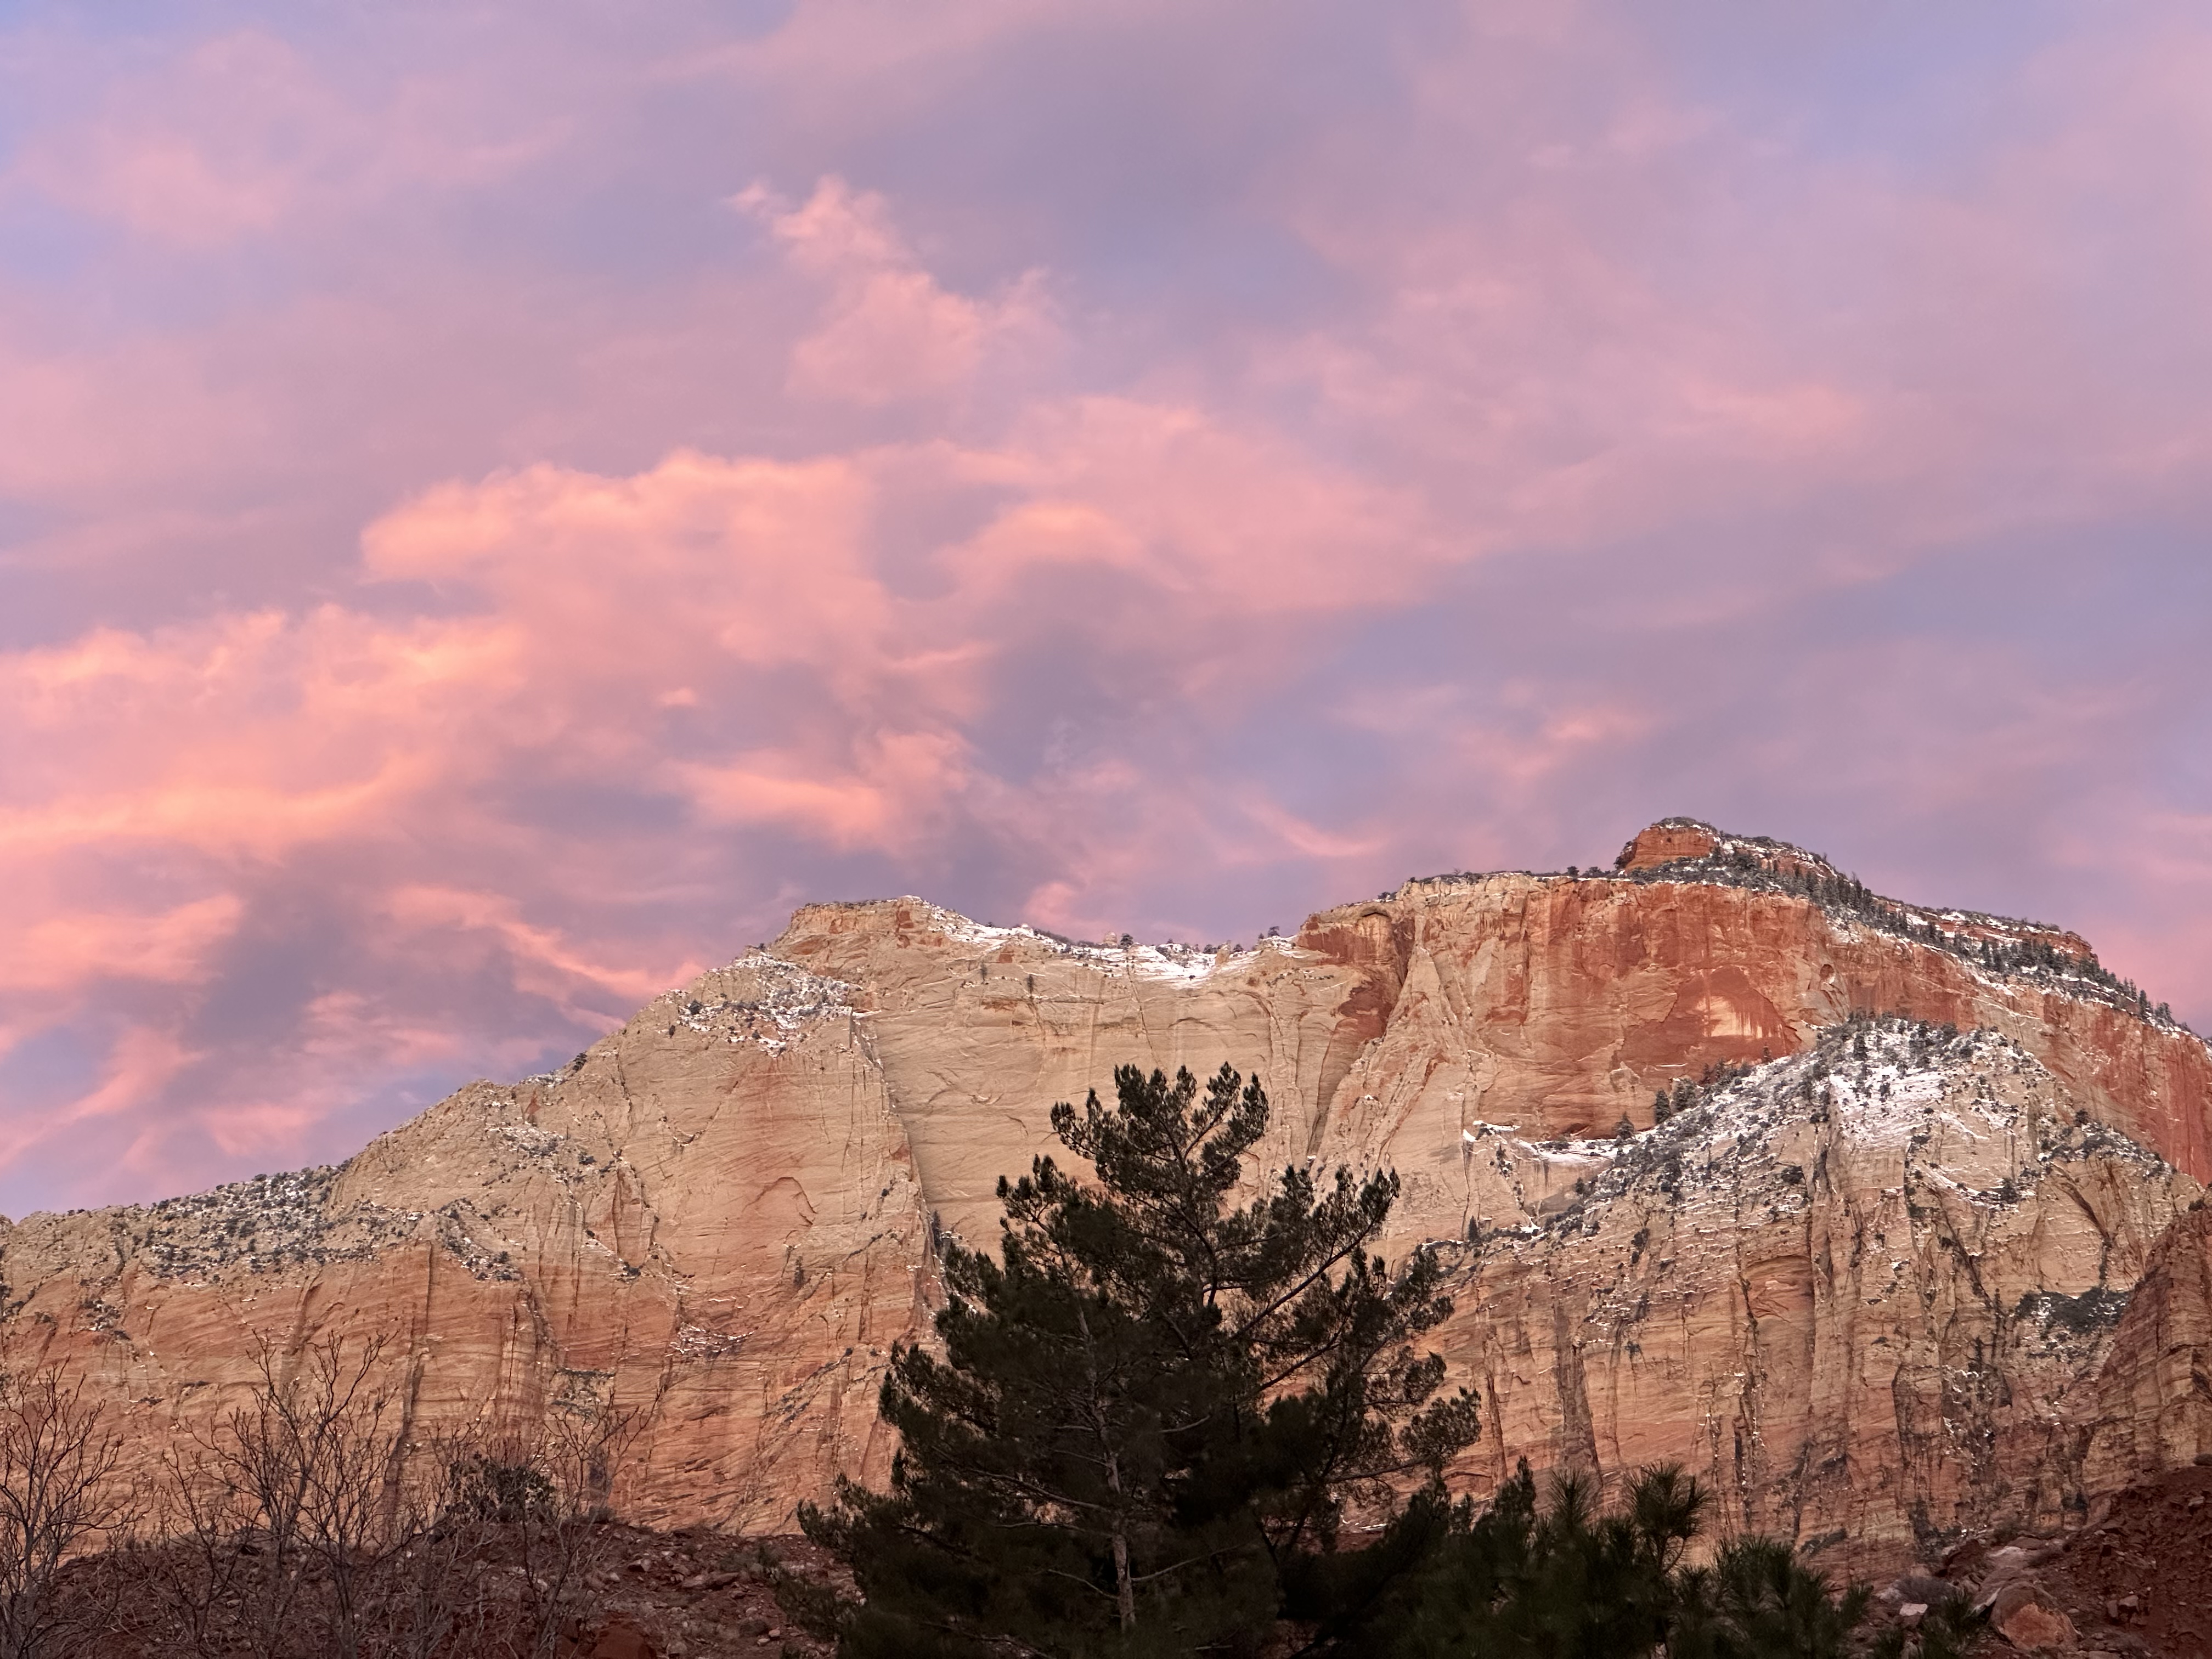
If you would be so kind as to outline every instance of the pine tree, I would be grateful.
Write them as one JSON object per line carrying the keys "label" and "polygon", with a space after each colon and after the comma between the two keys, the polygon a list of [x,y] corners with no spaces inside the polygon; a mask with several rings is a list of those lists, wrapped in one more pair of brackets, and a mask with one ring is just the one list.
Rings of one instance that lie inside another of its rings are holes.
{"label": "pine tree", "polygon": [[[1644,1471],[1635,1479],[1626,1509],[1601,1515],[1589,1483],[1572,1477],[1555,1482],[1549,1507],[1539,1509],[1535,1481],[1524,1461],[1485,1509],[1465,1500],[1448,1507],[1438,1493],[1419,1496],[1374,1547],[1322,1565],[1329,1580],[1309,1594],[1306,1611],[1320,1618],[1322,1652],[1372,1659],[1455,1659],[1471,1653],[1513,1659],[1620,1659],[1654,1654],[1668,1636],[1680,1564],[1706,1500],[1702,1488],[1671,1468]],[[1362,1583],[1363,1572],[1395,1565],[1390,1583]],[[1393,1560],[1401,1555],[1414,1558],[1410,1569]]]}
{"label": "pine tree", "polygon": [[1853,1651],[1852,1634],[1864,1620],[1870,1596],[1866,1586],[1856,1583],[1837,1592],[1822,1574],[1806,1566],[1786,1542],[1751,1535],[1724,1544],[1712,1568],[1691,1568],[1679,1573],[1668,1646],[1668,1659],[1843,1659]]}
{"label": "pine tree", "polygon": [[1869,1659],[1965,1659],[1983,1647],[1987,1627],[1984,1613],[1976,1613],[1972,1596],[1954,1591],[1929,1605],[1916,1630],[1898,1624],[1880,1633],[1866,1650]]}
{"label": "pine tree", "polygon": [[1292,1605],[1320,1632],[1309,1650],[1347,1659],[1455,1659],[1474,1653],[1500,1659],[1845,1659],[1869,1599],[1863,1585],[1836,1591],[1785,1544],[1756,1536],[1729,1540],[1710,1567],[1686,1564],[1709,1498],[1703,1487],[1672,1465],[1647,1468],[1632,1476],[1620,1509],[1599,1512],[1591,1484],[1576,1476],[1554,1481],[1549,1506],[1539,1508],[1536,1485],[1524,1461],[1485,1509],[1431,1492],[1418,1496],[1370,1548],[1314,1564]]}
{"label": "pine tree", "polygon": [[848,1656],[1254,1654],[1269,1639],[1289,1582],[1333,1547],[1349,1504],[1386,1512],[1393,1484],[1440,1469],[1475,1433],[1471,1396],[1437,1397],[1443,1364],[1411,1345],[1449,1313],[1436,1260],[1423,1250],[1394,1271],[1368,1251],[1400,1190],[1395,1175],[1338,1172],[1326,1190],[1296,1167],[1242,1209],[1229,1204],[1268,1119],[1265,1093],[1225,1065],[1200,1095],[1195,1079],[1118,1068],[1116,1106],[1054,1107],[1054,1133],[1097,1172],[1092,1186],[1039,1157],[1028,1176],[998,1188],[1006,1212],[998,1257],[949,1242],[942,1260],[951,1303],[935,1322],[942,1356],[918,1345],[895,1351],[880,1407],[902,1438],[886,1493],[844,1482],[833,1510],[802,1510],[805,1530],[849,1566],[862,1600],[811,1609]]}

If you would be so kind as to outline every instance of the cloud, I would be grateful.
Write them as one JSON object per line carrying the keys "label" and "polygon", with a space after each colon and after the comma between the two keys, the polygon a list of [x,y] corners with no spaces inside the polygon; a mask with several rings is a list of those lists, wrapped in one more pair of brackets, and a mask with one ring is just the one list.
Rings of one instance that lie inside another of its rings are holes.
{"label": "cloud", "polygon": [[[498,180],[544,153],[561,120],[545,111],[498,130],[503,100],[456,97],[431,64],[413,64],[395,82],[373,94],[358,84],[357,67],[324,64],[268,29],[244,27],[190,43],[158,62],[112,79],[92,110],[77,109],[41,131],[8,171],[8,181],[174,251],[203,253],[246,237],[268,237],[303,213],[320,217],[400,189],[479,185]],[[82,60],[51,34],[22,56],[51,76],[82,69]]]}
{"label": "cloud", "polygon": [[1048,347],[1054,331],[1038,271],[1024,272],[994,299],[981,301],[947,291],[917,261],[890,224],[887,202],[877,192],[854,192],[841,178],[822,179],[807,202],[794,209],[758,183],[732,198],[732,204],[765,222],[799,270],[823,282],[829,291],[815,328],[792,345],[787,386],[798,395],[878,405],[967,388],[990,353],[1036,351]]}
{"label": "cloud", "polygon": [[12,945],[5,963],[0,964],[0,987],[15,994],[64,991],[101,977],[131,978],[189,983],[206,971],[212,951],[234,931],[241,908],[234,895],[216,894],[153,914],[104,912],[75,908],[44,913],[17,893],[11,906],[33,914],[9,929]]}
{"label": "cloud", "polygon": [[22,1145],[0,1199],[111,1198],[344,1151],[476,1072],[513,1075],[567,1054],[657,989],[773,932],[798,899],[908,890],[1071,932],[1235,937],[1426,869],[1601,861],[1644,819],[1684,810],[1809,841],[1910,896],[2051,915],[2201,1021],[2212,944],[2183,896],[2203,884],[2207,418],[2202,23],[2178,12],[1960,33],[1935,16],[1844,49],[1808,14],[1739,35],[1625,7],[1331,9],[1034,3],[896,7],[811,0],[754,26],[679,6],[611,33],[587,7],[257,20],[227,4],[124,42],[88,23],[18,29],[0,66],[21,114],[0,178],[0,1113]]}
{"label": "cloud", "polygon": [[141,234],[187,248],[221,243],[240,234],[270,231],[337,155],[349,148],[343,111],[300,53],[264,33],[245,31],[199,43],[161,72],[117,89],[102,118],[48,134],[26,157],[18,176],[68,205],[116,221]]}
{"label": "cloud", "polygon": [[[262,1097],[250,1107],[210,1100],[191,1115],[212,1158],[259,1154],[325,1122],[354,1065],[404,1068],[458,1057],[459,1038],[374,998],[367,983],[434,960],[434,979],[483,976],[587,1030],[700,968],[708,939],[654,939],[588,913],[655,868],[692,887],[722,861],[696,850],[735,830],[900,860],[978,834],[1038,853],[1062,830],[1056,784],[1013,785],[983,769],[969,726],[1020,689],[1007,634],[1042,624],[1097,643],[1137,611],[1154,617],[1127,672],[1205,684],[1234,665],[1259,677],[1279,640],[1225,653],[1199,649],[1205,631],[1241,614],[1334,619],[1360,596],[1400,591],[1378,533],[1395,511],[1286,445],[1226,434],[1194,412],[1116,402],[1043,414],[993,449],[906,444],[794,462],[679,452],[638,473],[614,477],[545,465],[427,489],[365,528],[357,596],[298,612],[258,610],[144,631],[101,628],[61,646],[0,654],[0,726],[19,763],[0,790],[0,858],[21,895],[17,936],[38,951],[15,989],[39,992],[50,1024],[85,1018],[118,980],[155,979],[197,994],[281,945],[267,931],[300,903],[330,937],[283,1024],[291,1057],[250,1062],[136,1028],[113,1042],[99,1088],[61,1113],[149,1115],[207,1067]],[[886,538],[910,500],[981,483],[1000,504],[980,532],[939,544],[927,592],[895,590]],[[1125,589],[1109,609],[1056,580],[1098,550]],[[1292,845],[1326,856],[1341,847],[1312,826],[1293,826]],[[175,1139],[173,1125],[140,1144],[142,1161]]]}

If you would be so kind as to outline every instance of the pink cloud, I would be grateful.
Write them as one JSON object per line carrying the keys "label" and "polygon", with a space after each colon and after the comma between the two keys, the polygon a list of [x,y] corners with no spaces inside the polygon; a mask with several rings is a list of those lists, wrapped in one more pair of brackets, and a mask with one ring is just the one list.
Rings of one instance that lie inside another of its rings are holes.
{"label": "pink cloud", "polygon": [[[1979,619],[2098,553],[2004,557],[2005,546],[2166,517],[2195,534],[2210,476],[2197,322],[2207,251],[2201,29],[2170,16],[2056,41],[2013,70],[1957,154],[1923,164],[1777,125],[1672,73],[1642,13],[1545,6],[1371,23],[1384,47],[1341,61],[1303,15],[1257,39],[1233,7],[807,3],[758,37],[586,37],[564,13],[489,34],[404,35],[387,70],[288,27],[147,47],[127,70],[43,46],[69,95],[33,118],[0,194],[121,246],[65,280],[0,277],[0,489],[22,504],[20,623],[0,653],[0,995],[9,1113],[113,1123],[142,1181],[330,1152],[474,1068],[530,1065],[773,927],[796,898],[911,888],[1074,932],[1240,933],[1419,868],[1601,858],[1638,817],[1689,809],[1891,858],[1901,880],[2071,891],[2128,959],[2202,987],[2212,950],[2168,896],[2203,886],[2202,805],[2140,729],[2189,730],[2202,675],[2138,665],[2118,606],[2058,647],[1994,638]],[[1915,620],[1969,558],[2002,574],[1923,638]],[[2098,873],[2115,845],[2156,879]]]}
{"label": "pink cloud", "polygon": [[376,578],[415,578],[477,595],[492,608],[481,629],[511,629],[538,643],[560,642],[572,682],[659,676],[685,670],[807,665],[829,669],[875,654],[890,620],[883,589],[867,563],[865,538],[872,490],[864,470],[843,457],[791,465],[678,453],[641,476],[611,479],[543,465],[475,485],[442,485],[376,522],[363,535],[366,568]]}
{"label": "pink cloud", "polygon": [[107,1071],[94,1089],[70,1103],[63,1115],[66,1121],[123,1112],[138,1107],[194,1057],[167,1034],[142,1026],[128,1030],[118,1043]]}
{"label": "pink cloud", "polygon": [[318,1113],[311,1103],[294,1102],[234,1105],[210,1109],[201,1115],[201,1123],[217,1148],[231,1158],[249,1158],[267,1152],[284,1153],[297,1144],[302,1131],[312,1126]]}
{"label": "pink cloud", "polygon": [[[266,30],[246,27],[191,44],[165,61],[112,82],[98,108],[76,112],[41,132],[9,171],[7,180],[171,248],[203,252],[243,236],[268,235],[301,215],[319,217],[408,187],[478,185],[495,180],[544,154],[565,124],[541,110],[517,118],[501,100],[442,82],[432,65],[419,65],[379,96],[365,97],[292,44]],[[79,66],[49,40],[41,67],[57,77]]]}
{"label": "pink cloud", "polygon": [[1253,821],[1271,837],[1308,857],[1322,860],[1363,859],[1386,849],[1389,835],[1370,824],[1367,834],[1357,837],[1332,833],[1302,819],[1263,798],[1250,801],[1249,810]]}
{"label": "pink cloud", "polygon": [[[707,964],[690,961],[661,971],[596,960],[582,951],[557,928],[532,925],[520,918],[519,903],[512,896],[410,884],[391,891],[384,899],[385,912],[404,931],[419,935],[476,932],[492,935],[515,963],[518,985],[566,1003],[579,984],[603,993],[617,1003],[647,1001],[672,983],[694,976]],[[355,1008],[356,1000],[343,996],[319,1000],[315,1006],[318,1020],[332,1020]]]}
{"label": "pink cloud", "polygon": [[99,1079],[90,1090],[63,1102],[33,1122],[21,1124],[0,1152],[0,1170],[33,1169],[54,1152],[57,1144],[74,1134],[82,1134],[96,1119],[134,1117],[197,1057],[180,1045],[171,1033],[143,1024],[125,1030],[114,1047]]}
{"label": "pink cloud", "polygon": [[828,291],[816,327],[792,345],[787,386],[799,395],[879,405],[906,398],[958,392],[967,386],[992,351],[1019,355],[1048,347],[1054,331],[1037,271],[1026,272],[993,300],[979,301],[948,291],[917,262],[890,222],[888,203],[878,193],[854,191],[839,178],[823,179],[807,202],[794,209],[759,184],[732,198],[734,205],[763,221],[787,250],[795,268],[823,283]]}
{"label": "pink cloud", "polygon": [[976,537],[946,556],[958,571],[981,587],[1003,587],[1032,568],[1091,562],[1118,569],[1169,596],[1194,627],[1208,613],[1316,612],[1396,602],[1417,590],[1422,577],[1454,556],[1414,498],[1321,461],[1266,430],[1238,429],[1198,409],[1117,398],[1088,398],[1033,410],[1005,449],[969,459],[976,474],[1021,488],[1023,498]]}
{"label": "pink cloud", "polygon": [[[1059,819],[1051,800],[980,777],[966,724],[989,708],[987,676],[1024,611],[1008,596],[1070,563],[1067,524],[1085,524],[1125,550],[1107,561],[1178,620],[1152,645],[1171,665],[1202,629],[1254,609],[1325,617],[1359,598],[1402,592],[1404,550],[1385,540],[1408,510],[1273,441],[1232,434],[1188,411],[1115,403],[1042,413],[997,448],[909,446],[793,462],[680,453],[627,477],[542,465],[422,491],[362,532],[363,599],[384,583],[425,583],[442,597],[436,615],[330,603],[303,611],[245,611],[154,630],[99,629],[60,646],[0,654],[8,741],[21,762],[0,788],[0,857],[21,893],[20,938],[41,945],[38,984],[52,1011],[81,1007],[118,975],[196,981],[240,929],[252,890],[270,869],[332,855],[356,866],[355,899],[382,921],[374,947],[394,959],[434,951],[456,964],[483,939],[514,988],[586,1023],[642,1000],[701,965],[657,942],[579,937],[532,914],[549,896],[537,883],[487,888],[421,878],[419,860],[479,855],[541,838],[500,804],[503,779],[569,787],[605,776],[666,794],[690,829],[780,827],[831,846],[905,855],[928,846],[956,814],[1037,846]],[[908,495],[982,480],[1010,503],[979,536],[942,552],[951,586],[902,595],[884,580],[881,538]],[[349,992],[314,1000],[299,1029],[298,1099],[330,1101],[356,1048],[330,1032],[375,1021]],[[88,1111],[149,1110],[189,1058],[170,1043],[161,1066],[120,1048]],[[262,1146],[329,1109],[263,1104],[195,1120],[219,1151]],[[185,896],[150,915],[88,909],[74,895],[155,860]],[[617,839],[579,853],[594,882],[650,848]],[[1246,650],[1188,660],[1191,682],[1262,659]],[[1066,627],[1096,633],[1116,620],[1043,595]],[[418,1032],[383,1058],[430,1060],[441,1050]],[[1341,849],[1325,832],[1304,825],[1291,838],[1304,851]]]}
{"label": "pink cloud", "polygon": [[19,893],[5,902],[0,911],[18,908],[33,914],[9,927],[10,949],[0,961],[0,988],[15,994],[63,991],[106,977],[178,982],[195,981],[207,971],[210,951],[234,933],[242,911],[235,896],[218,893],[152,914],[100,912],[71,907],[41,914]]}
{"label": "pink cloud", "polygon": [[141,234],[184,246],[205,246],[273,228],[344,142],[343,110],[299,53],[266,33],[243,32],[199,44],[164,72],[121,89],[102,118],[51,135],[25,159],[19,177],[63,202],[118,221]]}

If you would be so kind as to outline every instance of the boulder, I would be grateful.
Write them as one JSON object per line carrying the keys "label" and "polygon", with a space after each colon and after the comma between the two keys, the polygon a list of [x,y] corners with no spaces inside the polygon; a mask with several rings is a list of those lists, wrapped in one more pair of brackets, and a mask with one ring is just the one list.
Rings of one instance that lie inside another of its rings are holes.
{"label": "boulder", "polygon": [[2014,1647],[2024,1652],[2052,1651],[2073,1648],[2076,1639],[2075,1629],[2065,1612],[2045,1593],[2030,1582],[2016,1581],[2008,1585],[1996,1597],[1990,1614],[1990,1625]]}

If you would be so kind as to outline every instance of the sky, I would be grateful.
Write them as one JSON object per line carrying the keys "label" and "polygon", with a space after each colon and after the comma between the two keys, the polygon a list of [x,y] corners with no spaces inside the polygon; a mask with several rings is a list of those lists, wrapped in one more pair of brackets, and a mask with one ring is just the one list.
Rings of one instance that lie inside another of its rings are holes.
{"label": "sky", "polygon": [[1680,813],[1813,847],[1893,896],[2063,922],[2202,1030],[2212,1012],[2212,15],[2194,5],[1593,0],[730,0],[0,4],[0,1210],[124,1202],[341,1157],[472,1078],[525,1076],[573,1054],[655,994],[776,934],[799,902],[915,892],[991,922],[1215,943],[1439,870],[1602,864],[1647,821]]}

